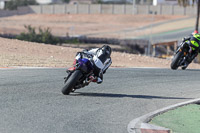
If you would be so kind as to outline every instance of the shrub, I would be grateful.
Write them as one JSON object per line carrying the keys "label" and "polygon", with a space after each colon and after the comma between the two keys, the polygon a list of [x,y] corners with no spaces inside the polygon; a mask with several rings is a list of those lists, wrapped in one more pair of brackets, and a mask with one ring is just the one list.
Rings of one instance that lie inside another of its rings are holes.
{"label": "shrub", "polygon": [[38,28],[38,32],[37,34],[36,29],[35,27],[31,27],[31,25],[27,25],[23,26],[25,27],[27,31],[26,33],[24,32],[17,36],[16,39],[27,41],[34,42],[49,44],[53,44],[53,45],[65,43],[69,43],[76,44],[80,43],[79,39],[75,38],[71,37],[73,38],[68,37],[70,38],[64,38],[66,39],[62,38],[56,37],[52,35],[50,28],[47,28],[43,29],[40,27]]}
{"label": "shrub", "polygon": [[26,26],[28,25],[23,26],[26,28],[28,32],[26,33],[24,33],[24,32],[17,36],[17,39],[22,40],[34,42],[49,44],[54,44],[54,45],[59,43],[63,43],[64,42],[63,40],[58,38],[59,37],[55,37],[51,34],[51,30],[49,28],[43,29],[41,27],[38,29],[39,33],[36,33],[36,28],[29,26],[31,25]]}

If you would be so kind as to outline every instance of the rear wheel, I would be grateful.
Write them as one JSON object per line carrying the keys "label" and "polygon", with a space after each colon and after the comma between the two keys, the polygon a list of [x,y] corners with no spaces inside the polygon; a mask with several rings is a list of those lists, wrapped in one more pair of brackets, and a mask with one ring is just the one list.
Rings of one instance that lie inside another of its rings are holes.
{"label": "rear wheel", "polygon": [[62,89],[62,93],[65,95],[69,95],[69,94],[73,89],[76,84],[76,83],[80,78],[82,76],[82,72],[79,70],[77,70],[73,72],[66,82],[64,87]]}
{"label": "rear wheel", "polygon": [[183,51],[179,51],[174,57],[171,64],[171,69],[175,70],[179,67],[180,59],[181,59],[183,55]]}

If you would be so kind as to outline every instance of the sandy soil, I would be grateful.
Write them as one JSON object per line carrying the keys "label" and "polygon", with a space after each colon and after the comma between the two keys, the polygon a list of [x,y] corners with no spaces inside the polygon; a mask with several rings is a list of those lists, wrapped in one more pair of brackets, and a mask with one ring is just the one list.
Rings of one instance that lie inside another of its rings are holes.
{"label": "sandy soil", "polygon": [[138,31],[135,29],[151,24],[152,22],[154,23],[163,22],[167,20],[171,20],[179,18],[183,18],[187,16],[156,15],[152,18],[152,15],[115,15],[105,14],[107,15],[99,14],[90,14],[92,15],[85,14],[81,15],[77,14],[56,15],[34,14],[30,14],[28,15],[16,16],[1,18],[0,23],[0,33],[11,33],[18,34],[24,31],[26,31],[24,27],[24,25],[30,25],[33,27],[40,27],[45,28],[49,27],[54,35],[62,36],[66,36],[66,34],[71,36],[80,35],[85,35],[93,37],[124,38],[128,38],[133,37],[137,35],[147,34],[151,33],[151,31],[149,30],[142,31]]}
{"label": "sandy soil", "polygon": [[[45,44],[41,44],[9,39],[0,38],[0,48],[1,46],[0,53],[0,67],[24,66],[35,67],[70,67],[73,63],[76,52],[80,51],[83,49],[75,48],[49,45]],[[112,60],[113,62],[111,66],[114,67],[154,67],[169,68],[170,64],[170,59],[162,59],[144,56],[131,54],[115,52],[113,52],[112,55]],[[196,64],[192,64],[188,67],[191,68],[200,68],[200,65]]]}

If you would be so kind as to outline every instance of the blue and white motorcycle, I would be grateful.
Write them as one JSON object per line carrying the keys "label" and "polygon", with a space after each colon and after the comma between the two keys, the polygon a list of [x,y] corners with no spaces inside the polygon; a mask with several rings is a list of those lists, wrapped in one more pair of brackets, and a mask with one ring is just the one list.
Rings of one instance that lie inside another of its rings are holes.
{"label": "blue and white motorcycle", "polygon": [[73,92],[77,89],[83,88],[84,87],[88,85],[89,85],[90,82],[95,82],[96,79],[93,77],[95,77],[93,72],[94,68],[92,57],[92,55],[89,55],[83,52],[80,52],[76,55],[78,55],[75,60],[73,64],[73,67],[69,68],[67,71],[68,74],[67,77],[64,78],[64,84],[65,84],[63,88],[62,87],[62,92],[64,95],[68,95],[72,92]]}

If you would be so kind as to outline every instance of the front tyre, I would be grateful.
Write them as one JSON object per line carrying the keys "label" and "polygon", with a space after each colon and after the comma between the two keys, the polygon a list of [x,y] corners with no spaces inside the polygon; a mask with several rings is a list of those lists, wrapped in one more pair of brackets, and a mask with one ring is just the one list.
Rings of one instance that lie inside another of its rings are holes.
{"label": "front tyre", "polygon": [[69,94],[72,90],[76,84],[76,83],[80,78],[82,76],[82,72],[79,70],[77,70],[73,72],[66,82],[64,87],[62,89],[62,93],[65,95],[69,95]]}
{"label": "front tyre", "polygon": [[171,64],[171,69],[175,70],[179,67],[180,59],[181,59],[183,55],[183,51],[179,51],[174,57]]}

